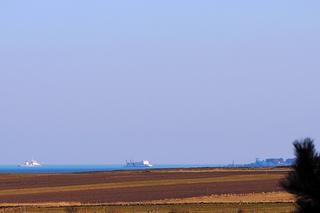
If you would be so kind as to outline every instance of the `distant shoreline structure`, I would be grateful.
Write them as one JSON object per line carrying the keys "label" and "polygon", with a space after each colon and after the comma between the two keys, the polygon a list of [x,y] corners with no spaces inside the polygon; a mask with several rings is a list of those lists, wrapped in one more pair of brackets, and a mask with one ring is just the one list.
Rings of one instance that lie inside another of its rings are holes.
{"label": "distant shoreline structure", "polygon": [[292,166],[295,162],[295,158],[290,158],[286,159],[280,158],[269,158],[261,160],[262,159],[256,158],[256,161],[248,164],[230,164],[225,167],[238,168],[236,167],[241,168],[245,167],[250,168],[257,168],[274,167],[288,167]]}

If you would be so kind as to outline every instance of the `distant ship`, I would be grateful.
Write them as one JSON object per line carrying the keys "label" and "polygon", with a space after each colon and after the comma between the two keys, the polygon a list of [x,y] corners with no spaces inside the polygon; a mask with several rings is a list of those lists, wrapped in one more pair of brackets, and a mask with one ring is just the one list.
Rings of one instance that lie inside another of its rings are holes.
{"label": "distant ship", "polygon": [[37,167],[42,165],[37,161],[35,160],[29,160],[31,161],[26,161],[22,164],[19,166],[26,167]]}
{"label": "distant ship", "polygon": [[139,168],[145,168],[152,167],[152,166],[148,160],[144,160],[136,162],[132,161],[126,161],[126,167]]}

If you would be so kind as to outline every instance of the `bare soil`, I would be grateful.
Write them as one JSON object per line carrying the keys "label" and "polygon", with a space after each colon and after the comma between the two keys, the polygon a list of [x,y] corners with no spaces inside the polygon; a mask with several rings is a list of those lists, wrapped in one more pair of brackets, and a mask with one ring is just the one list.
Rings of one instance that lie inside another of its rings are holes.
{"label": "bare soil", "polygon": [[185,169],[181,170],[160,170],[126,171],[103,172],[87,173],[61,174],[21,174],[17,175],[9,174],[0,174],[0,192],[10,189],[30,189],[42,187],[71,186],[75,186],[79,185],[79,190],[67,191],[59,191],[42,193],[8,194],[1,194],[0,199],[0,203],[30,203],[53,202],[66,202],[99,203],[132,202],[139,202],[168,199],[187,198],[205,196],[227,194],[238,194],[282,191],[278,184],[280,179],[262,179],[238,181],[240,180],[221,182],[184,184],[182,183],[170,185],[156,185],[150,186],[128,187],[108,189],[81,190],[81,185],[85,185],[104,183],[123,183],[135,181],[164,180],[193,179],[201,178],[228,177],[243,175],[256,175],[267,174],[284,175],[289,171],[285,170],[275,170],[271,169],[259,170],[237,170],[227,169],[223,170],[209,169],[192,169],[188,170]]}

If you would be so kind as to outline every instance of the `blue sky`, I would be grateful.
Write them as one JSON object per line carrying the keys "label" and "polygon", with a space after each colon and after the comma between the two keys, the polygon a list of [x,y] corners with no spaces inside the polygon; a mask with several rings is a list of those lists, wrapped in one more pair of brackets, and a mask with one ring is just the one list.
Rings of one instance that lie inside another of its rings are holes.
{"label": "blue sky", "polygon": [[308,136],[320,141],[320,86],[319,82],[320,76],[320,24],[319,1],[278,0],[258,1],[252,0],[204,1],[172,0],[152,1],[85,1],[79,0],[29,1],[2,0],[0,4],[0,164],[17,163],[33,157],[43,162],[52,164],[73,163],[123,163],[125,159],[148,159],[153,163],[224,163],[253,161],[257,157],[292,157],[292,140]]}

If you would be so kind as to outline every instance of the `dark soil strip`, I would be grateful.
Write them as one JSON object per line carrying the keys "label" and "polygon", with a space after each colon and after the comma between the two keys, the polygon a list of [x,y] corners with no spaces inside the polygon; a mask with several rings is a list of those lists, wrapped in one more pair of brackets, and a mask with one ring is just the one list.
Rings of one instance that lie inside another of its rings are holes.
{"label": "dark soil strip", "polygon": [[281,191],[281,189],[278,185],[278,180],[256,180],[254,181],[249,181],[217,183],[182,184],[181,185],[159,186],[146,187],[124,188],[118,189],[96,190],[77,191],[69,192],[61,192],[47,193],[24,195],[14,195],[0,196],[0,202],[31,202],[35,203],[44,202],[59,202],[63,201],[67,202],[76,201],[84,203],[96,203],[119,202],[126,202],[147,201],[172,198],[183,198],[209,195],[214,194],[227,194],[231,193],[234,194],[258,192],[264,192]]}

